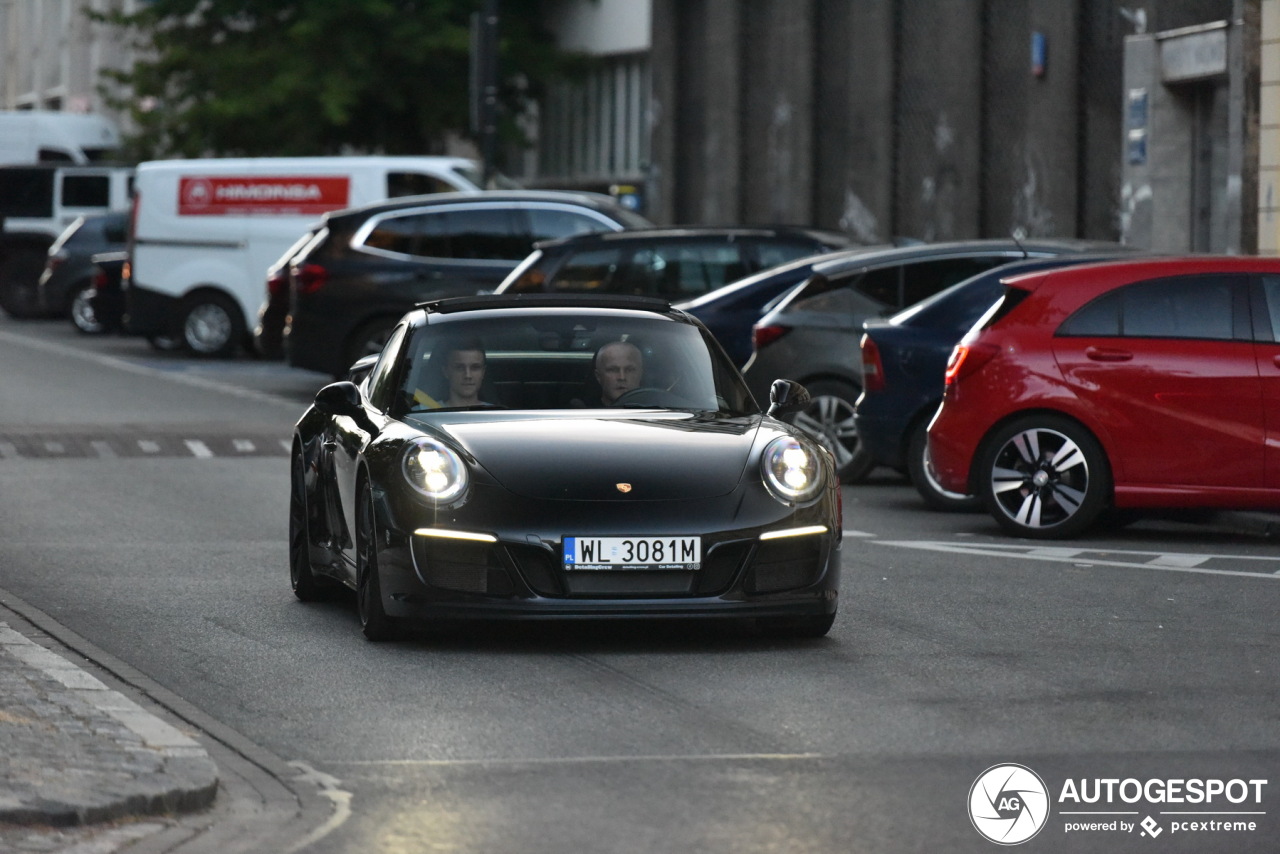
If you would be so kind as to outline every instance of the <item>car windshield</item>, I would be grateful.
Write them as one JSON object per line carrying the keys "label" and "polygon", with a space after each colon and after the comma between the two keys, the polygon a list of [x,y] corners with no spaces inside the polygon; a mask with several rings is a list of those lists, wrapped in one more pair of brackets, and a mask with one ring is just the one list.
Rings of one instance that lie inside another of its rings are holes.
{"label": "car windshield", "polygon": [[516,410],[563,410],[604,408],[668,409],[738,415],[759,412],[739,374],[700,327],[638,312],[566,314],[562,311],[531,308],[514,313],[476,312],[430,315],[431,322],[415,330],[404,344],[398,389],[391,411],[397,415],[426,414],[434,411],[502,408]]}

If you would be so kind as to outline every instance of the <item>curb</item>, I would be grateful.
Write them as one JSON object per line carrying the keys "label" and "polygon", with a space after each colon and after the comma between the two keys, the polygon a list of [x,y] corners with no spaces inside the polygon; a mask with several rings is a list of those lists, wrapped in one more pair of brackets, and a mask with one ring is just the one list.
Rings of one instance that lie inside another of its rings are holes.
{"label": "curb", "polygon": [[1269,539],[1280,539],[1280,514],[1261,511],[1218,511],[1213,513],[1210,524],[1233,532],[1263,537]]}
{"label": "curb", "polygon": [[0,823],[74,826],[130,817],[195,811],[212,805],[219,783],[217,766],[200,744],[63,657],[28,638],[5,623],[0,621]]}

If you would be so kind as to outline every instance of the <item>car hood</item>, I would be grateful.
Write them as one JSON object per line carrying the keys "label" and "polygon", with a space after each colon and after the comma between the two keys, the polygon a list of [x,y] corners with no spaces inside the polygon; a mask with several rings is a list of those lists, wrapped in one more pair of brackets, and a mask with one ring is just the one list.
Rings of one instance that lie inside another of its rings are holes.
{"label": "car hood", "polygon": [[736,488],[748,463],[760,421],[760,416],[725,419],[686,413],[657,413],[526,419],[461,419],[437,425],[506,489],[523,497],[551,500],[642,500],[703,499],[727,494]]}

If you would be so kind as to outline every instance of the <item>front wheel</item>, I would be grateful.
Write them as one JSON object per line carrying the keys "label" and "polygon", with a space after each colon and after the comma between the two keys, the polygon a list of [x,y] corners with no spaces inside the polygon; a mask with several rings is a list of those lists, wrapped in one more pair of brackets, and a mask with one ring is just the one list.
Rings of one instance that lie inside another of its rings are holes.
{"label": "front wheel", "polygon": [[805,386],[810,394],[810,405],[794,417],[794,424],[810,434],[834,454],[838,475],[843,483],[848,484],[862,482],[876,466],[875,461],[860,442],[854,419],[855,402],[861,392],[851,384],[835,380],[819,380]]}
{"label": "front wheel", "polygon": [[1110,503],[1111,481],[1110,467],[1100,443],[1077,422],[1051,413],[1021,417],[999,429],[984,442],[977,456],[977,487],[984,504],[1000,526],[1015,536],[1043,539],[1076,537],[1097,521]]}
{"label": "front wheel", "polygon": [[47,313],[40,302],[38,282],[44,268],[46,257],[44,252],[33,247],[10,248],[8,257],[0,263],[0,307],[13,319],[29,319],[42,317]]}
{"label": "front wheel", "polygon": [[291,467],[291,489],[289,519],[289,555],[291,587],[296,597],[303,602],[319,601],[334,591],[334,583],[317,575],[314,571],[310,556],[310,544],[308,511],[306,499],[305,472],[303,458],[295,454]]}
{"label": "front wheel", "polygon": [[363,632],[367,639],[377,642],[395,639],[397,633],[394,621],[386,614],[382,599],[377,553],[376,514],[371,486],[366,480],[360,487],[356,531],[357,565],[357,586],[356,597],[358,614]]}
{"label": "front wheel", "polygon": [[912,428],[906,454],[908,475],[914,487],[928,506],[935,510],[951,512],[969,512],[981,509],[981,503],[978,497],[949,491],[942,487],[934,476],[930,467],[927,440],[928,419],[923,419]]}

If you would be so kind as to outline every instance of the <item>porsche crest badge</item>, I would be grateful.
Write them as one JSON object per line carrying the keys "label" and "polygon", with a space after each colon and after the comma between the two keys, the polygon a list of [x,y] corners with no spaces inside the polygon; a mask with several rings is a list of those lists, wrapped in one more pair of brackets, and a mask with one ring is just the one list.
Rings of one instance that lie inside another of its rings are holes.
{"label": "porsche crest badge", "polygon": [[629,493],[632,489],[632,485],[629,483],[617,483],[616,487],[620,493]]}

